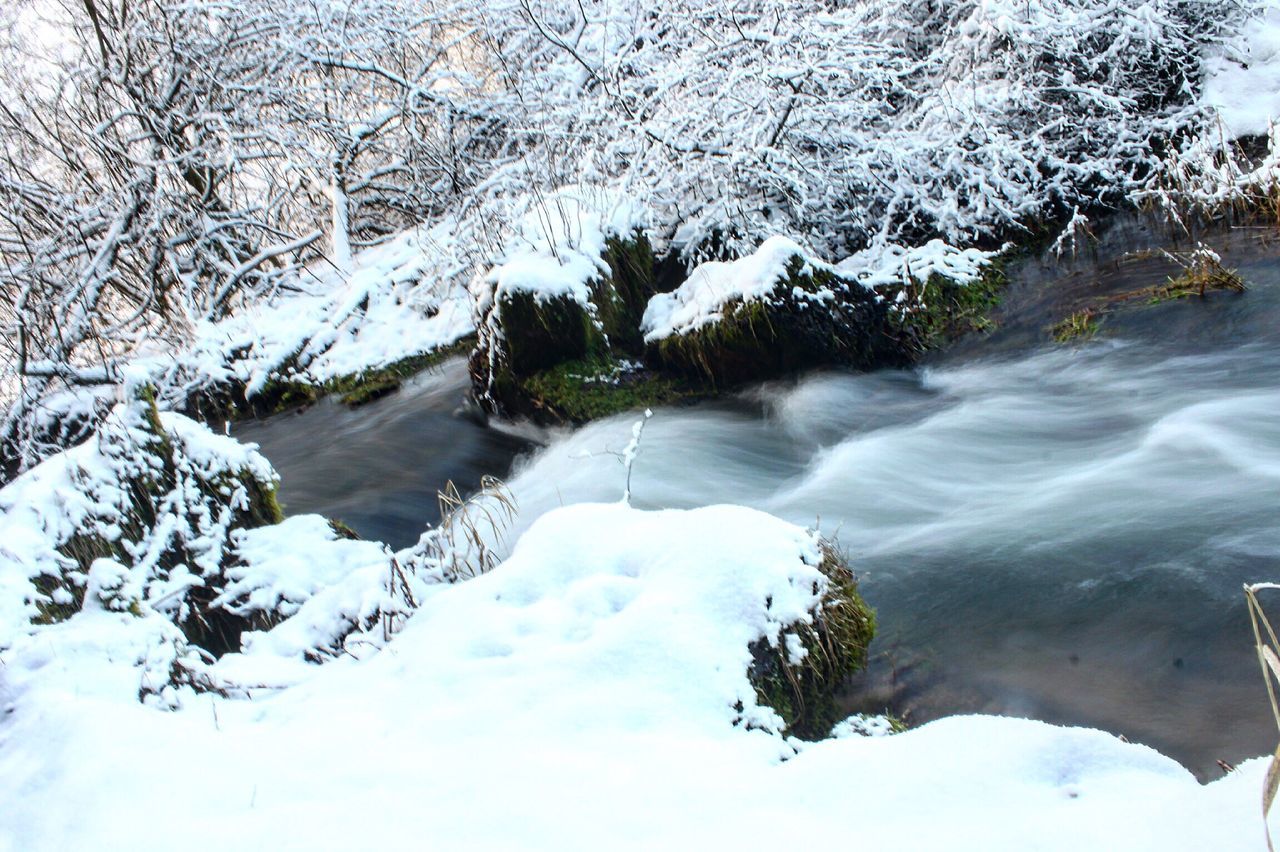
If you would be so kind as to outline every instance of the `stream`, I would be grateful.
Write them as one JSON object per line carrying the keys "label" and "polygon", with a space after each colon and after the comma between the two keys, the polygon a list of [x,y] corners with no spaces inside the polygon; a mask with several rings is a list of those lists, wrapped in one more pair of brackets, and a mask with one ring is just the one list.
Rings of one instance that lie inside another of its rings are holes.
{"label": "stream", "polygon": [[[1280,577],[1280,247],[1268,241],[1274,229],[1217,230],[1206,237],[1251,289],[1157,304],[1133,297],[1104,318],[1095,340],[1052,345],[1046,328],[1071,310],[1112,304],[1118,295],[1161,284],[1177,267],[1154,248],[1171,245],[1162,231],[1131,220],[1109,229],[1084,257],[1025,263],[1018,269],[991,333],[965,340],[913,370],[856,374],[829,372],[763,385],[729,399],[656,411],[645,430],[632,478],[633,503],[643,509],[731,502],[753,506],[834,536],[847,551],[880,623],[872,666],[847,693],[849,710],[892,710],[917,723],[960,712],[1000,713],[1098,727],[1157,748],[1208,781],[1221,775],[1216,760],[1234,762],[1274,750],[1276,734],[1257,663],[1241,584]],[[543,435],[543,448],[457,413],[467,384],[462,362],[451,362],[388,398],[353,412],[333,403],[236,428],[237,438],[258,442],[284,478],[280,496],[290,512],[315,511],[340,518],[368,537],[407,546],[437,514],[434,492],[448,479],[474,489],[482,473],[504,475],[521,509],[508,543],[541,514],[564,503],[620,499],[625,477],[618,456],[630,437],[634,414]]]}

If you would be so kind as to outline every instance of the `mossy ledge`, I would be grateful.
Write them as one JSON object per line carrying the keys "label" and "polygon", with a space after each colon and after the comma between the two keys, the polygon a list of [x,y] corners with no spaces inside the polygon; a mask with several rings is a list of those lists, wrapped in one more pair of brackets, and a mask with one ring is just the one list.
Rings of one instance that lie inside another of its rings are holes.
{"label": "mossy ledge", "polygon": [[[819,570],[826,579],[819,603],[811,613],[811,623],[798,622],[785,628],[775,646],[763,638],[750,645],[752,659],[747,676],[755,690],[758,703],[772,708],[784,721],[784,734],[808,740],[823,739],[844,715],[838,708],[835,696],[848,677],[865,667],[876,626],[875,614],[859,593],[856,580],[846,558],[830,541],[822,540]],[[788,650],[791,635],[798,639],[805,652],[798,661]]]}
{"label": "mossy ledge", "polygon": [[522,392],[529,404],[545,418],[574,423],[582,423],[625,411],[641,409],[695,399],[699,394],[698,390],[678,377],[667,376],[646,368],[638,362],[617,359],[608,355],[566,362],[524,380],[521,385]]}

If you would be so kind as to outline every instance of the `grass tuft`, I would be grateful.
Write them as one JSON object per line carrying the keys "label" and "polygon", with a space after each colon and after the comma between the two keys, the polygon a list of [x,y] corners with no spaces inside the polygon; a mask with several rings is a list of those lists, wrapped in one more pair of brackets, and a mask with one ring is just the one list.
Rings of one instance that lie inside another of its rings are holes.
{"label": "grass tuft", "polygon": [[1088,307],[1075,312],[1056,324],[1051,329],[1051,335],[1056,343],[1063,344],[1086,341],[1093,338],[1101,327],[1101,313],[1094,308]]}

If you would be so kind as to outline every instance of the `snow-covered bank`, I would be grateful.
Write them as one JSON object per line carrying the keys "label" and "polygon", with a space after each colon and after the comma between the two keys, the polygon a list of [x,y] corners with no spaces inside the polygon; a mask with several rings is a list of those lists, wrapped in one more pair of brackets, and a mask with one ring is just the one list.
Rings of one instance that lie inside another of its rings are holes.
{"label": "snow-covered bank", "polygon": [[[815,539],[802,530],[754,511],[729,507],[646,513],[615,504],[576,506],[549,514],[528,531],[507,563],[471,582],[436,586],[384,651],[360,662],[349,656],[310,670],[309,680],[246,701],[191,694],[176,713],[154,710],[136,701],[146,619],[94,609],[22,640],[5,653],[0,674],[0,797],[6,802],[0,849],[341,848],[786,848],[856,841],[861,848],[1040,849],[1264,849],[1257,805],[1263,767],[1260,760],[1205,788],[1166,757],[1099,732],[1011,719],[960,716],[887,738],[848,737],[806,745],[774,736],[772,712],[758,705],[746,676],[748,642],[802,612],[811,594]],[[233,654],[217,664],[248,666]]]}
{"label": "snow-covered bank", "polygon": [[180,403],[192,389],[223,383],[243,383],[251,396],[271,380],[288,380],[319,386],[338,378],[379,368],[451,344],[473,332],[472,304],[456,264],[453,228],[448,224],[407,230],[381,246],[357,254],[349,274],[323,261],[291,279],[280,291],[254,301],[222,321],[197,323],[191,345],[175,353],[154,354],[141,360],[155,372],[154,380],[170,399]]}

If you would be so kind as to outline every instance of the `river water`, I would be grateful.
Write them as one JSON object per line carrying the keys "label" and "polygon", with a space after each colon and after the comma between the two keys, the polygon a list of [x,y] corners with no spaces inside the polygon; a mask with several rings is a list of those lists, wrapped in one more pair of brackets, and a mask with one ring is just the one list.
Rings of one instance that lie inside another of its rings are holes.
{"label": "river water", "polygon": [[[1280,249],[1264,241],[1269,231],[1219,231],[1206,238],[1249,283],[1250,291],[1156,305],[1138,303],[1106,317],[1095,340],[1066,346],[1051,344],[1045,327],[1056,317],[1120,293],[1161,283],[1175,266],[1143,248],[1168,243],[1160,233],[1132,222],[1112,229],[1086,258],[1028,264],[1019,271],[992,334],[960,344],[917,370],[820,374],[759,387],[732,399],[657,411],[645,430],[632,481],[633,502],[642,509],[732,502],[754,506],[835,536],[847,551],[881,622],[874,663],[847,696],[849,709],[892,709],[916,723],[956,712],[1004,713],[1102,728],[1157,748],[1208,779],[1218,776],[1217,758],[1231,762],[1273,750],[1276,737],[1254,652],[1240,585],[1280,575]],[[237,436],[260,442],[284,478],[282,496],[289,509],[338,515],[365,534],[403,546],[435,515],[434,491],[447,477],[473,487],[481,473],[506,474],[521,511],[509,541],[542,513],[564,503],[621,498],[625,476],[618,457],[637,417],[629,415],[543,436],[548,445],[533,452],[523,440],[455,415],[466,381],[456,362],[390,399],[351,413],[334,404],[240,429]]]}

